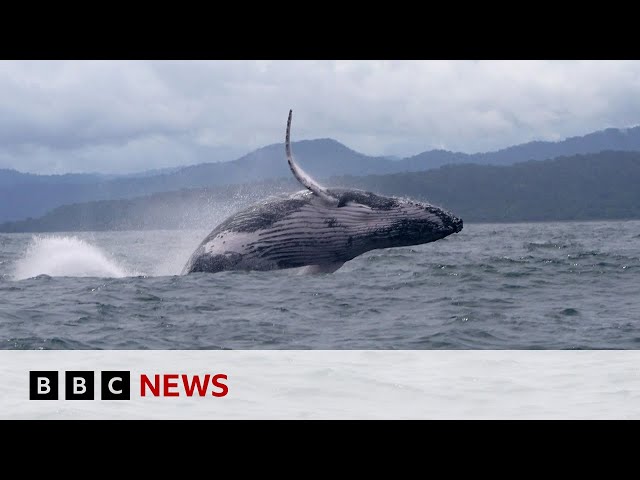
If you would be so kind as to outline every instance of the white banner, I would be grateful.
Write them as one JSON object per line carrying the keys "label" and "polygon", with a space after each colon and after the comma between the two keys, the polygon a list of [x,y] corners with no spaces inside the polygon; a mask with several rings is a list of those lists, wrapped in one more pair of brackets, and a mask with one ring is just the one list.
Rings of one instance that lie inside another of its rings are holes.
{"label": "white banner", "polygon": [[506,350],[426,351],[348,350],[174,351],[59,351],[0,351],[0,418],[5,419],[640,419],[640,351],[510,351]]}

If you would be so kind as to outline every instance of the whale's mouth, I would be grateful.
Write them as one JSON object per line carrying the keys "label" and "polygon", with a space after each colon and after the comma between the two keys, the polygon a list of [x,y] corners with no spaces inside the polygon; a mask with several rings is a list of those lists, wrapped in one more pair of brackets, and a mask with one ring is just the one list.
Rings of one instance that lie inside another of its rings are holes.
{"label": "whale's mouth", "polygon": [[459,233],[463,228],[463,220],[458,218],[454,222],[454,233]]}

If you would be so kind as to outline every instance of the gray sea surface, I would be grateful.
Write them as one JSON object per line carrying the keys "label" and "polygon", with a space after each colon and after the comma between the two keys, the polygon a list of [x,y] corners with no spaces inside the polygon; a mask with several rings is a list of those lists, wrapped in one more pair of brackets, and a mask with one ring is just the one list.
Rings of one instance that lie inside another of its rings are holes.
{"label": "gray sea surface", "polygon": [[209,230],[173,231],[69,232],[50,234],[0,234],[0,349],[542,349],[640,349],[640,221],[591,222],[496,224],[465,224],[464,231],[433,243],[419,246],[371,251],[349,262],[333,274],[302,275],[299,270],[179,275],[184,263]]}

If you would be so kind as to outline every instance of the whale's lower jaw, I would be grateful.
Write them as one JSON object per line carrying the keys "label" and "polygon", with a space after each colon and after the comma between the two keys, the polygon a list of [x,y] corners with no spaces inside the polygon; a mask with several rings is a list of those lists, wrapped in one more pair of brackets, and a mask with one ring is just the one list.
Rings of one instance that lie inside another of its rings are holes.
{"label": "whale's lower jaw", "polygon": [[339,269],[344,263],[340,261],[332,262],[323,262],[310,259],[309,262],[278,262],[267,259],[253,259],[247,258],[240,254],[234,253],[228,254],[203,254],[193,259],[186,265],[181,273],[183,275],[194,273],[215,273],[225,271],[266,271],[292,269],[300,269],[300,273],[332,273]]}
{"label": "whale's lower jaw", "polygon": [[301,274],[333,273],[343,266],[345,262],[321,263],[317,263],[305,265],[297,265],[293,264],[284,266],[276,264],[275,262],[254,262],[235,261],[222,255],[203,255],[190,265],[186,266],[180,274],[185,275],[193,273],[216,273],[226,271],[252,271],[297,270]]}

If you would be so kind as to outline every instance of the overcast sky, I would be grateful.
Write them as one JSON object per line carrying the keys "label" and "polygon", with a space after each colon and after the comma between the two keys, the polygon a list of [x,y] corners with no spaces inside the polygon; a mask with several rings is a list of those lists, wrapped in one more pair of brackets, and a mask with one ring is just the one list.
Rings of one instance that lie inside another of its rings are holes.
{"label": "overcast sky", "polygon": [[494,150],[533,140],[557,140],[610,127],[628,127],[640,124],[640,61],[278,61],[0,61],[0,167],[35,173],[91,172],[124,173],[212,161],[231,160],[259,147],[283,141],[289,107],[294,110],[292,140],[331,137],[364,154],[407,156],[436,148],[470,153]]}

